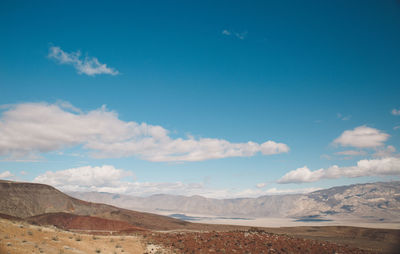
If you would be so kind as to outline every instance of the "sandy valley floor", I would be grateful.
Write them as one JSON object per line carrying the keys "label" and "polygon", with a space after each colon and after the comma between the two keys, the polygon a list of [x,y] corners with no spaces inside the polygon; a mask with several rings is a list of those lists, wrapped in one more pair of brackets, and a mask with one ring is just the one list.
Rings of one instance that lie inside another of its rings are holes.
{"label": "sandy valley floor", "polygon": [[[222,217],[210,215],[197,214],[191,213],[186,213],[182,215],[196,218],[199,220],[189,220],[190,222],[210,224],[218,224],[233,225],[257,227],[277,228],[282,227],[292,227],[315,226],[347,226],[371,228],[384,229],[400,229],[400,217],[397,221],[385,222],[375,222],[368,220],[362,220],[355,218],[343,218],[331,216],[328,218],[332,221],[313,221],[308,222],[296,221],[292,218],[270,218],[272,217],[264,218],[236,218]],[[149,211],[155,213],[166,216],[173,214],[183,214],[178,211]]]}

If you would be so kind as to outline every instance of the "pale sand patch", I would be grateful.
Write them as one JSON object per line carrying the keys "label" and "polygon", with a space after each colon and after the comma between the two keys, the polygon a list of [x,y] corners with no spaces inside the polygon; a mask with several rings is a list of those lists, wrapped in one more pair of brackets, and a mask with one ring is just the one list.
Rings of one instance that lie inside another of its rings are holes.
{"label": "pale sand patch", "polygon": [[95,236],[70,232],[48,227],[33,226],[23,222],[13,222],[8,220],[0,219],[0,253],[4,254],[9,253],[11,254],[16,253],[22,254],[29,253],[54,253],[58,254],[63,253],[65,254],[70,253],[78,254],[89,253],[122,253],[141,254],[145,252],[145,246],[141,241],[139,237],[133,236]]}
{"label": "pale sand patch", "polygon": [[[195,223],[217,224],[232,225],[246,226],[261,227],[269,227],[273,228],[286,227],[311,226],[344,226],[365,227],[370,228],[393,229],[400,229],[400,217],[397,221],[385,222],[376,222],[368,221],[367,219],[363,220],[355,218],[343,218],[331,216],[327,217],[333,221],[312,221],[308,222],[294,221],[297,219],[291,218],[273,218],[269,217],[265,218],[255,218],[235,219],[231,219],[228,217],[236,217],[234,216],[224,216],[228,218],[218,218],[223,216],[217,216],[200,214],[188,213],[177,212],[171,211],[157,211],[158,214],[168,216],[171,214],[183,214],[187,216],[202,218],[196,221],[188,220],[189,221]],[[240,217],[246,217],[244,216],[237,216]]]}
{"label": "pale sand patch", "polygon": [[393,229],[400,229],[400,223],[398,222],[385,223],[381,222],[370,222],[351,220],[330,221],[312,222],[297,222],[293,219],[287,218],[256,218],[251,220],[229,219],[219,219],[205,220],[193,221],[198,223],[217,224],[239,225],[243,226],[266,227],[287,227],[310,226],[346,226],[363,227],[370,228]]}

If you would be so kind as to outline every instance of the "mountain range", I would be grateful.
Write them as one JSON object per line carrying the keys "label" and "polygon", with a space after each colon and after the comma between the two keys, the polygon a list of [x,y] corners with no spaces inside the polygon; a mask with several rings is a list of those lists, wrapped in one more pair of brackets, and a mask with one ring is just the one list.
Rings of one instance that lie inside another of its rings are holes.
{"label": "mountain range", "polygon": [[151,212],[173,212],[220,216],[264,217],[313,218],[327,218],[331,217],[352,218],[364,219],[370,221],[400,221],[400,181],[393,181],[391,182],[382,182],[350,185],[330,188],[305,194],[272,195],[253,198],[216,199],[199,196],[188,196],[168,195],[160,194],[147,197],[141,197],[100,192],[68,192],[69,195],[84,200],[94,202],[100,202],[128,209]]}

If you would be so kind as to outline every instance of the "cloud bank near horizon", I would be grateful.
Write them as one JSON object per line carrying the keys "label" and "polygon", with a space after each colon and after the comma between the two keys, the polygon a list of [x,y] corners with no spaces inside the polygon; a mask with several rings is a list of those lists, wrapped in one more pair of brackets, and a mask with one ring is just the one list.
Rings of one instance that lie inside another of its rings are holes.
{"label": "cloud bank near horizon", "polygon": [[270,140],[260,144],[250,141],[243,143],[232,143],[224,139],[210,138],[171,138],[168,131],[161,126],[119,120],[117,112],[110,111],[104,106],[98,109],[84,112],[68,103],[63,102],[54,104],[42,103],[25,103],[8,106],[0,117],[0,156],[16,159],[35,156],[38,154],[62,150],[69,147],[82,146],[89,151],[91,156],[99,158],[137,157],[146,161],[169,162],[199,161],[232,157],[246,157],[253,156],[259,153],[266,155],[285,153],[289,152],[289,147],[283,143],[278,143]]}
{"label": "cloud bank near horizon", "polygon": [[287,173],[281,178],[277,182],[281,184],[296,183],[307,183],[314,182],[325,179],[335,179],[344,177],[351,178],[361,177],[368,176],[381,176],[400,175],[400,158],[392,157],[387,157],[385,158],[368,160],[368,159],[361,160],[357,162],[357,165],[348,167],[341,167],[334,165],[328,168],[323,168],[313,171],[312,171],[306,166],[291,171]]}
{"label": "cloud bank near horizon", "polygon": [[271,188],[263,190],[257,189],[231,190],[233,189],[215,189],[209,188],[203,183],[162,182],[145,182],[133,181],[133,173],[129,171],[118,169],[111,165],[104,165],[102,166],[87,166],[56,171],[49,171],[36,177],[32,182],[47,184],[66,192],[104,192],[129,195],[138,196],[148,196],[158,194],[182,195],[189,196],[198,195],[210,198],[233,198],[256,197],[267,195],[274,195],[294,193],[306,193],[318,190],[320,188],[284,189]]}

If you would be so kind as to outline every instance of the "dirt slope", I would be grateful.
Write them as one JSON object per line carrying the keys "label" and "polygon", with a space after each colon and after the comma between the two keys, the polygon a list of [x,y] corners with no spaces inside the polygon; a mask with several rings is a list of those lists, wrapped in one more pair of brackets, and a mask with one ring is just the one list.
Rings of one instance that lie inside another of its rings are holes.
{"label": "dirt slope", "polygon": [[102,231],[116,232],[123,231],[143,231],[146,229],[142,228],[136,227],[126,222],[95,217],[89,216],[81,216],[72,214],[64,213],[49,213],[26,218],[29,223],[40,225],[53,225],[61,229],[74,230]]}
{"label": "dirt slope", "polygon": [[135,226],[150,229],[166,230],[169,229],[182,229],[191,223],[164,216],[127,210],[108,205],[88,202],[76,199],[69,196],[50,186],[42,184],[5,181],[0,181],[0,213],[21,218],[26,218],[47,213],[70,213],[85,216],[93,216],[107,219],[123,221]]}
{"label": "dirt slope", "polygon": [[65,231],[52,227],[47,227],[31,225],[25,222],[17,222],[4,219],[0,219],[0,254],[28,254],[35,253],[58,254],[62,253],[67,254],[103,253],[142,254],[146,252],[146,244],[142,242],[140,237],[136,236],[95,236],[91,235]]}

